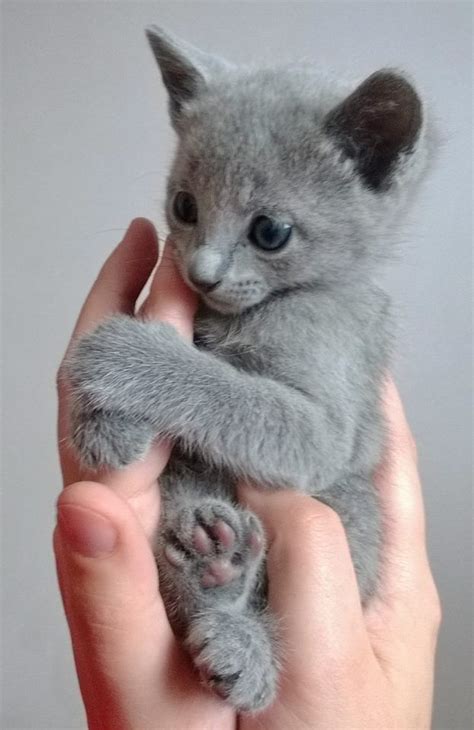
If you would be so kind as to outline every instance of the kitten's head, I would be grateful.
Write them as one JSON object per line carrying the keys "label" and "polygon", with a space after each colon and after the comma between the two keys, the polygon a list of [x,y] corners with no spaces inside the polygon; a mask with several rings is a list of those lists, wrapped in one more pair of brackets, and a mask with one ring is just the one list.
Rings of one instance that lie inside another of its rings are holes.
{"label": "kitten's head", "polygon": [[260,69],[237,67],[200,51],[153,26],[147,34],[168,91],[170,114],[179,142],[168,184],[167,218],[182,274],[209,307],[224,313],[238,313],[278,293],[301,287],[333,284],[363,275],[381,255],[381,243],[395,222],[402,206],[408,201],[425,166],[427,149],[422,103],[409,80],[393,70],[379,70],[355,88],[340,85],[307,68],[295,67]]}

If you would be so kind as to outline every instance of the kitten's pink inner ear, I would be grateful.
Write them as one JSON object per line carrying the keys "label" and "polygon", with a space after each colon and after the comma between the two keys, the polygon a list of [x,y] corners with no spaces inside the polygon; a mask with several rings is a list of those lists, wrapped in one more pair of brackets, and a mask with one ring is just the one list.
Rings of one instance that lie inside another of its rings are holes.
{"label": "kitten's pink inner ear", "polygon": [[328,115],[325,125],[326,132],[340,140],[342,149],[350,157],[358,161],[358,170],[372,188],[377,188],[382,186],[401,153],[411,151],[415,145],[422,123],[422,105],[417,93],[408,81],[401,76],[391,71],[378,71],[370,76],[348,97]]}

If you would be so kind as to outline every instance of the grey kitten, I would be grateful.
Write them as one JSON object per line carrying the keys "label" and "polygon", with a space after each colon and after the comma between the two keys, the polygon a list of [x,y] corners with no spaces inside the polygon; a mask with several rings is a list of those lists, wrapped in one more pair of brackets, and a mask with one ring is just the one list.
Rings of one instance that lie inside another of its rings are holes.
{"label": "grey kitten", "polygon": [[147,34],[169,94],[170,116],[179,140],[168,184],[167,217],[180,269],[185,280],[201,295],[193,346],[184,341],[171,326],[117,315],[80,340],[69,358],[69,374],[74,394],[74,442],[86,464],[122,466],[143,455],[156,434],[173,439],[176,447],[162,480],[163,508],[157,547],[161,589],[173,627],[190,652],[204,682],[240,711],[262,709],[275,697],[278,663],[272,620],[265,608],[264,533],[257,517],[236,503],[235,481],[249,480],[269,488],[292,487],[314,496],[336,509],[345,525],[363,602],[376,591],[381,545],[380,513],[371,477],[381,455],[384,431],[378,399],[388,362],[392,328],[388,297],[374,283],[375,270],[389,251],[392,232],[412,198],[430,155],[430,138],[421,101],[408,79],[394,70],[377,71],[357,87],[334,82],[305,67],[265,68],[236,67],[203,53],[154,27]]}

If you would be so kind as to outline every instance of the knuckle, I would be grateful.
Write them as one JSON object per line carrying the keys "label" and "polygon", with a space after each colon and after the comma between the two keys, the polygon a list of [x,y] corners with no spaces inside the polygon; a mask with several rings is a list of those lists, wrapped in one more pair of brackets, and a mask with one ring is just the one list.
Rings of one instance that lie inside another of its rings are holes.
{"label": "knuckle", "polygon": [[419,450],[414,435],[410,432],[407,438],[408,442],[408,448],[413,460],[416,465],[418,465],[419,459]]}
{"label": "knuckle", "polygon": [[292,510],[291,519],[290,524],[297,526],[297,531],[298,539],[305,542],[330,538],[332,539],[345,533],[339,516],[331,507],[320,501],[312,498],[308,498]]}
{"label": "knuckle", "polygon": [[441,602],[439,594],[437,588],[432,580],[431,597],[429,601],[429,613],[432,626],[436,636],[438,632],[442,622],[443,614]]}
{"label": "knuckle", "polygon": [[421,582],[421,592],[418,593],[419,599],[419,611],[422,606],[422,618],[424,627],[432,645],[436,644],[437,639],[443,616],[441,601],[439,594],[429,567],[428,567],[424,578]]}

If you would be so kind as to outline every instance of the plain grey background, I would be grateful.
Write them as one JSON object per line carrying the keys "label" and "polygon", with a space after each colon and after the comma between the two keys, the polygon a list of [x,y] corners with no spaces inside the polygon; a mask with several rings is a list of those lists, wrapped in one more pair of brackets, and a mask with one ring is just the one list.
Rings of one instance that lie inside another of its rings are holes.
{"label": "plain grey background", "polygon": [[173,144],[161,82],[142,30],[150,21],[162,24],[199,46],[237,60],[303,57],[358,77],[385,65],[399,65],[412,73],[434,108],[446,142],[403,237],[400,256],[387,275],[387,286],[396,301],[401,325],[396,375],[418,443],[426,499],[430,553],[445,612],[438,653],[434,724],[439,730],[467,730],[472,726],[471,603],[472,567],[470,378],[472,338],[470,312],[471,258],[471,4],[447,3],[131,2],[12,2],[3,4],[3,114],[4,367],[3,640],[3,728],[62,729],[85,726],[67,634],[57,590],[50,544],[55,500],[60,484],[55,447],[55,372],[81,302],[100,265],[134,215],[148,215],[160,226],[164,181]]}

